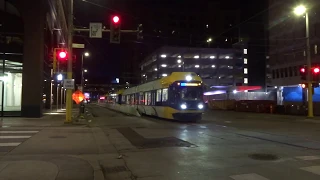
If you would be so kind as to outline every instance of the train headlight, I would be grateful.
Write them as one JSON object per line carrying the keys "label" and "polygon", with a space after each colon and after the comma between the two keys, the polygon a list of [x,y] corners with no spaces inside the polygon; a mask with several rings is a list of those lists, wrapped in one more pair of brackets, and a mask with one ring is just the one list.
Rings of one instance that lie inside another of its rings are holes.
{"label": "train headlight", "polygon": [[203,107],[203,104],[198,104],[198,108],[201,109],[203,109],[204,105]]}
{"label": "train headlight", "polygon": [[193,78],[189,75],[187,75],[186,78],[187,81],[191,81],[192,79]]}
{"label": "train headlight", "polygon": [[186,109],[187,107],[187,105],[186,104],[182,104],[180,105],[181,109]]}

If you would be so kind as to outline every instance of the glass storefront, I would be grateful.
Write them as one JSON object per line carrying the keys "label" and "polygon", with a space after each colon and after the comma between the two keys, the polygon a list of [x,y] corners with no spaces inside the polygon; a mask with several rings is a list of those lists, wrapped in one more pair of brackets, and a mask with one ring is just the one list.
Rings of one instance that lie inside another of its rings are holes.
{"label": "glass storefront", "polygon": [[5,64],[3,69],[3,61],[4,60],[0,59],[0,108],[0,112],[4,111],[5,112],[19,112],[21,111],[22,93],[22,63],[18,62],[14,62],[9,60],[5,60]]}

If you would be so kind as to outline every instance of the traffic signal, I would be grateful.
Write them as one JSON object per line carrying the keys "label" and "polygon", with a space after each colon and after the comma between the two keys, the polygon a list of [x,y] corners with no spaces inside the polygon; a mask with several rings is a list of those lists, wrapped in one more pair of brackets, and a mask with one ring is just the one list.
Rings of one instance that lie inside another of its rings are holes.
{"label": "traffic signal", "polygon": [[143,39],[143,35],[142,32],[143,34],[143,29],[142,24],[139,24],[137,30],[137,38],[138,40],[142,40]]}
{"label": "traffic signal", "polygon": [[316,67],[313,67],[312,70],[312,80],[316,82],[320,81],[319,80],[320,73],[320,69],[317,65]]}
{"label": "traffic signal", "polygon": [[60,50],[58,50],[56,56],[58,60],[62,61],[66,61],[68,58],[68,54],[66,50],[62,49]]}
{"label": "traffic signal", "polygon": [[121,27],[120,29],[121,21],[119,17],[120,16],[111,16],[110,25],[110,43],[115,43],[119,44],[120,43]]}
{"label": "traffic signal", "polygon": [[299,73],[300,71],[301,80],[306,80],[307,73],[307,69],[306,66],[303,66],[301,67]]}

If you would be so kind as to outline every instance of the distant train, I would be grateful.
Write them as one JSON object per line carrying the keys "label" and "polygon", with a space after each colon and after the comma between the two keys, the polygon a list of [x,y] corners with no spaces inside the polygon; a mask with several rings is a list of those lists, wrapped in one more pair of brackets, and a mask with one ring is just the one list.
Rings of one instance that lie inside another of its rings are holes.
{"label": "distant train", "polygon": [[190,121],[197,121],[201,120],[204,111],[203,92],[203,85],[202,80],[196,73],[190,72],[173,72],[172,74],[166,77],[134,87],[127,89],[125,89],[117,93],[116,98],[116,103],[121,104],[121,106],[130,106],[134,108],[141,114],[149,115],[167,119],[183,120]]}

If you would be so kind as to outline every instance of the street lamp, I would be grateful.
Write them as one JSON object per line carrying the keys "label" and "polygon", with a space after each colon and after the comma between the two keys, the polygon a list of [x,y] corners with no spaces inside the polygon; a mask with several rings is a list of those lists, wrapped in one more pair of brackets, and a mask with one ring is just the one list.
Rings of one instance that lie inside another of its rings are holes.
{"label": "street lamp", "polygon": [[211,44],[212,40],[210,37],[208,40],[207,38],[208,47],[210,47],[210,42]]}
{"label": "street lamp", "polygon": [[294,9],[294,13],[299,16],[304,15],[305,15],[306,23],[306,42],[307,50],[306,48],[307,62],[307,75],[308,93],[308,117],[312,118],[314,116],[313,113],[313,102],[312,91],[311,72],[311,63],[310,46],[309,27],[309,18],[306,6],[300,5],[295,8]]}
{"label": "street lamp", "polygon": [[82,53],[81,66],[81,82],[82,92],[84,88],[83,87],[84,82],[83,84],[84,79],[84,72],[87,72],[87,70],[84,70],[83,64],[84,58],[84,56],[87,57],[90,55],[88,52],[84,52],[86,53]]}

